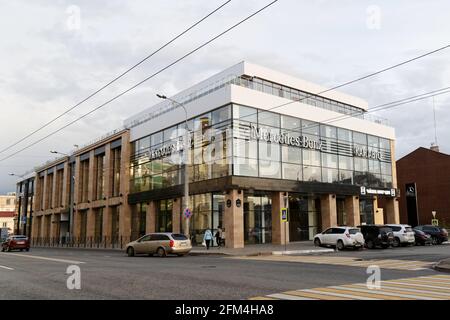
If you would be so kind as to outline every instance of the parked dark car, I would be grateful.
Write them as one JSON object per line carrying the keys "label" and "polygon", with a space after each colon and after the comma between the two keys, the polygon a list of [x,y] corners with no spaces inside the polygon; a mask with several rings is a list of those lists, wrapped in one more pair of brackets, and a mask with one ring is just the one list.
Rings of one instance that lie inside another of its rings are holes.
{"label": "parked dark car", "polygon": [[30,243],[28,237],[21,235],[15,235],[7,238],[2,244],[2,252],[7,251],[18,250],[22,251],[24,250],[29,251],[30,247]]}
{"label": "parked dark car", "polygon": [[368,249],[372,249],[378,247],[387,248],[393,245],[394,236],[392,228],[382,225],[362,225],[358,227],[363,235],[365,240],[365,244]]}
{"label": "parked dark car", "polygon": [[432,243],[432,239],[430,235],[425,233],[422,231],[417,229],[413,229],[415,238],[415,244],[418,245],[431,245]]}
{"label": "parked dark car", "polygon": [[432,243],[435,244],[441,244],[444,242],[448,241],[448,233],[446,229],[441,227],[430,225],[422,225],[414,227],[414,229],[422,231],[425,233],[430,235],[432,239]]}

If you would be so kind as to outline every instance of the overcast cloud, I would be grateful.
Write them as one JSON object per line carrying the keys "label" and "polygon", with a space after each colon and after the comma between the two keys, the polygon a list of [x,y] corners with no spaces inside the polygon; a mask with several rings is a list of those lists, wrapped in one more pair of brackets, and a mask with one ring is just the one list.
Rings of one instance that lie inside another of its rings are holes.
{"label": "overcast cloud", "polygon": [[[52,158],[49,149],[69,152],[75,144],[83,144],[122,125],[124,119],[158,102],[154,93],[174,94],[242,60],[264,65],[325,86],[332,86],[399,62],[450,43],[449,2],[444,0],[365,1],[331,0],[312,1],[280,0],[277,4],[240,27],[122,98],[49,139],[0,164],[0,193],[15,191],[15,179],[7,175],[11,172],[20,174]],[[0,0],[0,149],[4,148],[82,99],[226,0],[178,0],[90,1]],[[0,155],[2,158],[67,123],[176,59],[270,1],[254,0],[233,0],[229,5],[184,37],[145,63],[140,68],[31,139]],[[450,86],[449,49],[341,90],[367,100],[371,106]],[[378,113],[395,127],[397,136],[397,159],[421,146],[429,147],[434,138],[432,98]],[[438,129],[438,141],[442,152],[450,153],[450,120],[449,111],[450,95],[443,95],[435,98]],[[71,30],[73,13],[72,8],[80,8],[80,29]]]}

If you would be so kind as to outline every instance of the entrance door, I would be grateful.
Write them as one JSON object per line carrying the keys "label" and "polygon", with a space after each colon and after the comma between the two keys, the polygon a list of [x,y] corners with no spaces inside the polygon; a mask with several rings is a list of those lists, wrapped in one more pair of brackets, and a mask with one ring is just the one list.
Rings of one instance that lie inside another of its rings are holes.
{"label": "entrance door", "polygon": [[310,196],[295,194],[290,194],[289,197],[289,233],[291,242],[312,240],[314,235],[319,232],[321,228],[320,205],[320,199]]}
{"label": "entrance door", "polygon": [[272,243],[272,209],[271,198],[267,196],[246,196],[244,199],[244,239],[246,244],[257,244]]}

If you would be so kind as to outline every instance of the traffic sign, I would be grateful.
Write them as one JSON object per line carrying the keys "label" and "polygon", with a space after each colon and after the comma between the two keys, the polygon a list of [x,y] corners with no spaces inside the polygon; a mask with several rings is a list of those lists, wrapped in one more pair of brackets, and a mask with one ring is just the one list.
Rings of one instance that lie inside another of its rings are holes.
{"label": "traffic sign", "polygon": [[435,226],[439,226],[439,220],[437,219],[432,219],[432,225]]}
{"label": "traffic sign", "polygon": [[286,208],[282,208],[281,211],[281,221],[283,222],[287,222],[288,220],[288,209]]}
{"label": "traffic sign", "polygon": [[192,213],[190,209],[188,208],[186,208],[183,213],[186,218],[190,218],[192,215]]}

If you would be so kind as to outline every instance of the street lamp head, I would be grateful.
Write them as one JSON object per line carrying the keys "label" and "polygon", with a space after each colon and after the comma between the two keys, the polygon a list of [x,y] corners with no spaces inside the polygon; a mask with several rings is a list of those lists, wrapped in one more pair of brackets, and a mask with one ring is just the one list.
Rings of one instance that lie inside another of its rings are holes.
{"label": "street lamp head", "polygon": [[50,150],[50,153],[55,154],[59,153],[58,152],[53,150]]}
{"label": "street lamp head", "polygon": [[167,96],[159,94],[156,94],[157,97],[161,99],[167,99]]}

